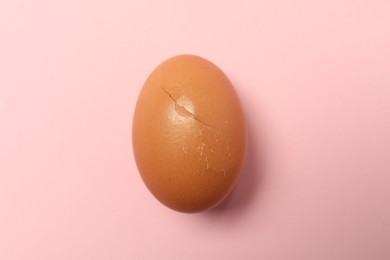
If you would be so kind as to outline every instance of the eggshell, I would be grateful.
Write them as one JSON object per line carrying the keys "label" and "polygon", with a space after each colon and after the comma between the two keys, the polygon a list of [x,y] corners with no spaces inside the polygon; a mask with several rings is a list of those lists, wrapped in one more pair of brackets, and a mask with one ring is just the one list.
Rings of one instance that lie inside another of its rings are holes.
{"label": "eggshell", "polygon": [[141,176],[148,189],[160,202],[172,209],[183,212],[197,212],[209,209],[216,205],[224,199],[232,189],[240,174],[246,153],[247,141],[247,131],[244,115],[237,95],[230,81],[218,67],[206,59],[192,55],[180,55],[169,59],[158,66],[147,79],[139,95],[135,110],[133,122],[133,147],[135,159]]}

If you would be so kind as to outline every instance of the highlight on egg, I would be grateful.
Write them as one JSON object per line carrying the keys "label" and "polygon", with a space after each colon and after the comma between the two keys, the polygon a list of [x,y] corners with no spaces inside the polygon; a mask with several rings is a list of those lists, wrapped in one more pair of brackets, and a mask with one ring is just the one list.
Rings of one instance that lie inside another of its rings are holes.
{"label": "highlight on egg", "polygon": [[174,210],[182,212],[199,212],[212,208],[222,201],[233,188],[239,177],[245,160],[247,145],[247,130],[244,114],[238,97],[231,82],[221,70],[211,62],[201,57],[193,55],[178,55],[165,61],[155,68],[146,80],[140,92],[134,112],[132,136],[134,156],[140,174],[147,188],[161,203]]}

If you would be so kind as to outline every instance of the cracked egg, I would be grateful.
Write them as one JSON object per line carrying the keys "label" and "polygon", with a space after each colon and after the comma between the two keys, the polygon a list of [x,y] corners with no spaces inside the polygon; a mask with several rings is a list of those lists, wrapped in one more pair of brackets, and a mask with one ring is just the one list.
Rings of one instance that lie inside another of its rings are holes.
{"label": "cracked egg", "polygon": [[197,212],[206,210],[215,206],[227,196],[234,186],[240,174],[246,154],[247,138],[247,132],[244,115],[237,95],[231,83],[224,73],[215,65],[206,59],[192,55],[180,55],[169,59],[158,66],[147,79],[139,95],[135,110],[133,121],[133,150],[138,169],[145,184],[152,194],[162,203],[172,209],[183,212]]}

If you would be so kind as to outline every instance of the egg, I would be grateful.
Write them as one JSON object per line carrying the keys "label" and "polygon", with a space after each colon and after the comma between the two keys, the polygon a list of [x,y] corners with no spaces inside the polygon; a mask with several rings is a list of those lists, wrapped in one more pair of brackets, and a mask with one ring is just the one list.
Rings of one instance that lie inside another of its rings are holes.
{"label": "egg", "polygon": [[140,92],[136,105],[133,120],[132,139],[134,156],[140,174],[147,188],[161,203],[174,210],[182,212],[198,212],[210,209],[222,201],[233,188],[239,177],[243,166],[247,147],[247,130],[244,114],[238,97],[232,84],[224,73],[213,63],[201,57],[193,55],[179,55],[166,60],[155,69],[146,80]]}

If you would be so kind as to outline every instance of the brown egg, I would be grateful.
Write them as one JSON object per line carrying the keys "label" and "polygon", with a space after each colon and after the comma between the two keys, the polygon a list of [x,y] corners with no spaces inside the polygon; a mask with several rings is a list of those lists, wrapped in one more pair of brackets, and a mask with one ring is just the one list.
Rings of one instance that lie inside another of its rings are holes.
{"label": "brown egg", "polygon": [[162,203],[172,209],[183,212],[197,212],[212,208],[224,199],[232,189],[238,178],[245,158],[247,143],[247,131],[244,115],[237,95],[230,81],[218,67],[209,61],[200,57],[192,55],[180,55],[169,59],[158,66],[147,79],[139,95],[135,110],[133,122],[133,146],[134,154],[139,171],[144,182],[152,194]]}

